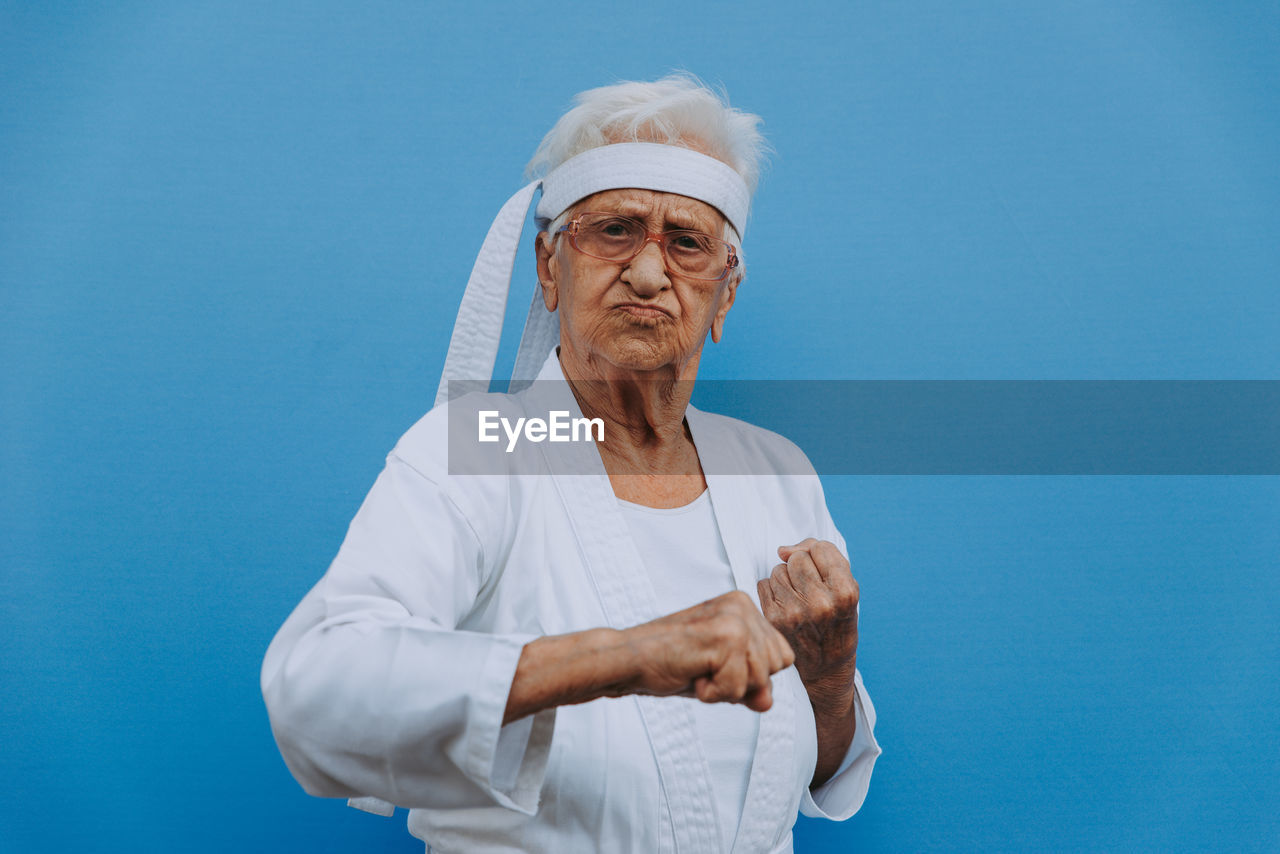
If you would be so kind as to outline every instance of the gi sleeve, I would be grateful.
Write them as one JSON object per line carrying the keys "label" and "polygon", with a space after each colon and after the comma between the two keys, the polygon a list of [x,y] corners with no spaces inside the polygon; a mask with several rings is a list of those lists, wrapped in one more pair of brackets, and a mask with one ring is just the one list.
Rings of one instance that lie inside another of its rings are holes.
{"label": "gi sleeve", "polygon": [[867,693],[860,673],[855,670],[855,707],[856,727],[853,739],[837,772],[817,789],[805,788],[799,809],[805,816],[841,821],[850,817],[860,809],[868,791],[873,768],[881,750],[874,736],[875,710]]}
{"label": "gi sleeve", "polygon": [[554,708],[503,726],[505,706],[521,650],[533,635],[480,633],[456,628],[486,589],[486,553],[481,535],[439,478],[430,478],[393,453],[357,514],[331,568],[292,613],[269,646],[262,672],[262,688],[276,742],[290,771],[310,795],[355,798],[360,806],[374,798],[411,808],[460,809],[501,805],[532,816],[536,811],[554,729]]}

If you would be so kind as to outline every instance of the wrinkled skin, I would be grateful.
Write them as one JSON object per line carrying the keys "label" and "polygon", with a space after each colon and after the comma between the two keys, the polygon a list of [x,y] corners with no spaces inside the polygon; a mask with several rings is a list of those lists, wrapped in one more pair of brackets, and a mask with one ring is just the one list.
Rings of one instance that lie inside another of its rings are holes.
{"label": "wrinkled skin", "polygon": [[[576,253],[566,235],[541,235],[538,240],[538,270],[547,309],[559,312],[561,327],[561,361],[570,376],[622,381],[642,371],[648,379],[693,380],[703,343],[708,335],[719,341],[740,280],[734,272],[718,283],[668,275],[659,245],[651,242],[626,266]],[[575,204],[571,210],[616,212],[642,220],[654,234],[670,228],[690,228],[718,236],[724,232],[725,220],[715,208],[701,201],[674,194],[634,189],[599,192]]]}

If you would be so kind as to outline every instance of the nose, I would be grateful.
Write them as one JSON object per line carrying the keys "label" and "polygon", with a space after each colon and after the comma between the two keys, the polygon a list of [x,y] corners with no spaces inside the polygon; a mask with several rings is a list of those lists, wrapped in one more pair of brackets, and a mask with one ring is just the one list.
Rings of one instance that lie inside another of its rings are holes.
{"label": "nose", "polygon": [[666,272],[666,261],[658,238],[650,236],[641,250],[622,271],[622,277],[639,296],[652,296],[671,285]]}

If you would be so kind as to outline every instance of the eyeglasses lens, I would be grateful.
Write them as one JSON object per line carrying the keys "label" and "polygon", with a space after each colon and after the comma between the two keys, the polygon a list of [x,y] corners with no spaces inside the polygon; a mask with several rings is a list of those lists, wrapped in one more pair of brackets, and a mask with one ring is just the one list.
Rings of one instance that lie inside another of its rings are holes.
{"label": "eyeglasses lens", "polygon": [[[627,261],[639,253],[648,237],[645,225],[630,218],[587,215],[580,220],[574,242],[579,251],[604,260]],[[674,230],[664,232],[662,248],[668,264],[673,272],[695,278],[716,280],[722,277],[728,266],[730,248],[727,243],[696,231]]]}

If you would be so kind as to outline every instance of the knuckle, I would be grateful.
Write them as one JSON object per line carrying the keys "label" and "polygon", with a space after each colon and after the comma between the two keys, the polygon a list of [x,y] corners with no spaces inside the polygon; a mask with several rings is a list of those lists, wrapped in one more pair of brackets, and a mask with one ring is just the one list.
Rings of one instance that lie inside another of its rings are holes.
{"label": "knuckle", "polygon": [[836,545],[825,541],[813,550],[815,557],[821,560],[823,564],[841,572],[837,574],[847,573],[850,567],[849,561]]}
{"label": "knuckle", "polygon": [[832,599],[837,607],[843,611],[857,606],[860,596],[860,590],[857,582],[850,577],[839,577],[831,586]]}
{"label": "knuckle", "polygon": [[746,628],[742,620],[735,617],[726,617],[719,620],[716,627],[716,636],[722,642],[732,647],[740,646],[746,639],[747,633]]}

